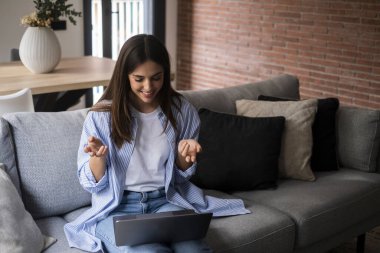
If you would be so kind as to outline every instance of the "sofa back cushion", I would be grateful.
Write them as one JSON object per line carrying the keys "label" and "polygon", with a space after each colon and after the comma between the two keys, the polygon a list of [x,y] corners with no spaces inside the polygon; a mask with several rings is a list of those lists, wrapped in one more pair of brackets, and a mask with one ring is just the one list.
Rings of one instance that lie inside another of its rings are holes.
{"label": "sofa back cushion", "polygon": [[91,196],[81,187],[77,178],[77,155],[80,137],[84,120],[87,110],[46,113],[14,113],[4,115],[4,119],[8,121],[10,126],[14,141],[17,165],[19,174],[22,196],[26,209],[36,218],[62,214],[91,203]]}
{"label": "sofa back cushion", "polygon": [[370,172],[374,172],[379,171],[380,165],[380,160],[379,156],[380,148],[380,110],[373,110],[361,108],[347,107],[342,107],[338,110],[337,117],[338,139],[338,154],[340,166]]}
{"label": "sofa back cushion", "polygon": [[236,114],[236,108],[235,101],[241,99],[257,100],[258,96],[261,94],[270,94],[277,97],[286,97],[292,99],[299,99],[299,84],[298,80],[295,76],[287,75],[281,75],[270,79],[254,83],[253,83],[225,88],[221,88],[197,91],[181,91],[181,94],[185,96],[197,109],[204,108],[217,112],[220,112],[232,114]]}

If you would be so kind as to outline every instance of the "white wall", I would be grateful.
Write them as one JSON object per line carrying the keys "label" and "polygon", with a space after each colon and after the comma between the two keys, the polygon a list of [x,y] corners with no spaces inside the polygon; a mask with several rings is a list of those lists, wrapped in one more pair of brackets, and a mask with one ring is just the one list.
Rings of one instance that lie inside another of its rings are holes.
{"label": "white wall", "polygon": [[[34,11],[35,10],[33,0],[0,0],[0,20],[1,18],[0,27],[0,62],[6,62],[10,61],[10,50],[13,48],[18,48],[23,34],[26,28],[20,24],[20,18]],[[63,30],[55,31],[61,45],[62,53],[62,57],[75,57],[84,55],[84,46],[83,17],[76,18],[77,23],[76,27],[67,20],[67,29]],[[77,11],[83,11],[82,0],[69,0],[69,3],[72,3]]]}
{"label": "white wall", "polygon": [[[177,66],[177,22],[178,4],[177,0],[167,0],[166,3],[166,24],[165,31],[166,29],[165,43],[168,51],[171,57],[171,71],[176,74]],[[173,87],[176,87],[176,81],[175,79],[172,83]]]}
{"label": "white wall", "polygon": [[[0,54],[0,62],[6,62],[10,61],[10,50],[13,48],[18,48],[23,34],[26,28],[20,24],[20,18],[34,11],[34,7],[33,0],[0,0]],[[62,57],[72,57],[84,55],[84,42],[83,21],[83,17],[75,19],[78,21],[76,27],[67,20],[67,30],[55,31],[60,42],[62,50]],[[172,67],[172,72],[176,74],[177,50],[177,9],[178,5],[177,0],[167,0],[166,5],[166,45],[171,57]],[[77,11],[83,11],[82,0],[69,0],[69,3],[72,3]]]}

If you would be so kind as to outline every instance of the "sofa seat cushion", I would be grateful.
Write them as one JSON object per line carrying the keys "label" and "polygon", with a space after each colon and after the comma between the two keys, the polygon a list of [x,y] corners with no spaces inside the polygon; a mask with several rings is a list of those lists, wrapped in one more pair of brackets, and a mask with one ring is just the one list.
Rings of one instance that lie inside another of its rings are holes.
{"label": "sofa seat cushion", "polygon": [[320,172],[317,173],[317,180],[314,182],[309,182],[294,180],[285,180],[278,182],[278,189],[247,192],[236,192],[232,194],[263,205],[275,208],[285,213],[291,217],[297,225],[296,246],[298,248],[304,247],[330,237],[335,234],[340,233],[346,229],[375,215],[380,212],[380,174],[370,173],[347,169],[341,169],[340,171]]}
{"label": "sofa seat cushion", "polygon": [[79,208],[70,212],[67,213],[62,216],[67,222],[71,222],[75,220],[77,218],[84,212],[90,208],[92,206],[87,206],[85,207]]}
{"label": "sofa seat cushion", "polygon": [[[218,218],[213,218],[211,222],[206,238],[207,243],[216,251],[223,250],[223,252],[265,252],[267,248],[275,246],[275,252],[291,252],[294,246],[295,226],[289,217],[275,209],[261,205],[253,204],[249,202],[245,202],[246,207],[253,213],[242,215]],[[90,207],[88,206],[67,213],[62,217],[68,222],[73,221]],[[205,190],[205,193],[212,196],[226,198],[234,198],[233,196],[214,190]]]}
{"label": "sofa seat cushion", "polygon": [[[268,248],[272,252],[281,253],[293,251],[295,235],[295,226],[291,219],[286,215],[275,209],[251,202],[245,201],[246,208],[253,213],[243,215],[215,218],[212,219],[208,232],[206,236],[206,241],[215,252],[239,252],[243,253],[248,252],[268,252]],[[207,190],[204,192],[208,195],[225,198],[234,198],[233,196],[213,190]]]}
{"label": "sofa seat cushion", "polygon": [[69,247],[68,242],[64,233],[63,226],[68,222],[61,217],[57,216],[53,216],[53,217],[38,219],[36,222],[42,233],[51,235],[53,237],[57,239],[57,240],[53,245],[46,249],[43,253],[76,253],[85,252],[78,249]]}

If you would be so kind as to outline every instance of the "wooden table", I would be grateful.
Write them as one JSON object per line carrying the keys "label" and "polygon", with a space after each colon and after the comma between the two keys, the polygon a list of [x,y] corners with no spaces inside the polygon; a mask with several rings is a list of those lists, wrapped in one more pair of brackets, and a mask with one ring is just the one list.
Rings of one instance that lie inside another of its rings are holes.
{"label": "wooden table", "polygon": [[20,90],[24,88],[30,88],[33,94],[40,94],[72,90],[84,89],[99,86],[107,86],[112,74],[115,63],[113,60],[106,58],[101,58],[90,56],[84,56],[86,57],[70,58],[63,58],[53,72],[44,74],[34,74],[27,69],[20,61],[5,63],[0,63],[0,95],[12,93]]}

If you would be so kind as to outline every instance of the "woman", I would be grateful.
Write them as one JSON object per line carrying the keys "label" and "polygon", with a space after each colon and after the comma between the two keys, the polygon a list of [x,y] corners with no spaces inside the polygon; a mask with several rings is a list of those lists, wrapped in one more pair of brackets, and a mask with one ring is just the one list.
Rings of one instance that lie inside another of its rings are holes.
{"label": "woman", "polygon": [[197,153],[201,151],[201,147],[197,141],[199,130],[199,119],[196,109],[178,93],[172,89],[170,82],[170,64],[168,52],[163,44],[154,36],[140,34],[127,40],[120,52],[110,83],[100,100],[91,110],[85,120],[78,153],[78,175],[81,185],[92,194],[92,207],[72,222],[65,225],[64,229],[70,246],[93,252],[101,251],[114,252],[212,252],[203,241],[189,241],[170,244],[150,244],[131,247],[125,246],[119,247],[115,246],[112,217],[116,215],[148,213],[191,209],[197,212],[212,212],[214,216],[235,215],[249,213],[241,200],[226,200],[203,195],[202,190],[188,181],[195,171]]}

